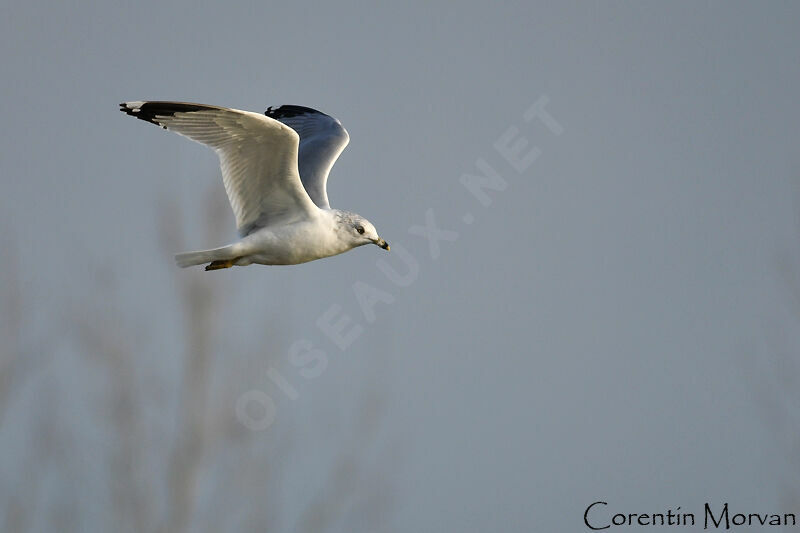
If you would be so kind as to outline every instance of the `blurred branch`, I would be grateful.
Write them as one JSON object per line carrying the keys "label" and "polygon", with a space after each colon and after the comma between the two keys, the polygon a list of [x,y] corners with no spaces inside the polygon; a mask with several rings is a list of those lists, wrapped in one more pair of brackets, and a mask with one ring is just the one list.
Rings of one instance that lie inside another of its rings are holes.
{"label": "blurred branch", "polygon": [[[86,355],[106,368],[109,378],[109,389],[110,401],[104,404],[111,407],[106,416],[115,429],[114,434],[116,442],[111,455],[111,491],[115,520],[119,524],[131,524],[136,531],[150,531],[154,505],[152,494],[149,488],[138,482],[137,471],[143,467],[142,455],[147,443],[143,437],[145,412],[141,396],[141,383],[136,379],[135,352],[130,344],[114,326],[120,319],[117,313],[92,313],[92,320],[78,319],[73,327],[83,346]],[[85,317],[86,313],[72,313],[76,317]]]}
{"label": "blurred branch", "polygon": [[[69,304],[64,317],[65,335],[51,334],[52,341],[73,341],[79,357],[78,381],[55,381],[56,386],[96,388],[104,397],[95,403],[102,415],[99,422],[82,413],[107,446],[98,450],[97,460],[106,462],[100,486],[93,484],[69,454],[97,443],[98,436],[88,437],[80,430],[82,420],[68,420],[53,406],[72,391],[60,392],[45,380],[32,394],[44,412],[24,413],[33,420],[34,442],[20,463],[31,475],[12,486],[6,479],[3,488],[10,496],[0,510],[2,531],[26,531],[46,523],[62,532],[88,526],[100,530],[180,533],[200,528],[210,531],[259,531],[279,529],[285,509],[282,483],[297,448],[293,432],[272,428],[268,434],[248,431],[234,416],[232,407],[241,391],[241,373],[282,353],[275,337],[281,333],[280,316],[263,328],[235,341],[244,343],[233,347],[222,344],[221,326],[231,323],[225,312],[239,300],[229,285],[230,274],[178,269],[171,260],[173,253],[185,250],[180,205],[164,201],[159,236],[172,273],[182,328],[170,333],[166,343],[177,339],[181,345],[180,358],[165,377],[162,390],[152,381],[151,367],[142,365],[141,343],[159,346],[166,339],[149,339],[147,333],[158,330],[150,323],[144,335],[131,329],[131,307],[115,299],[112,280],[107,287],[95,277],[91,290],[81,292],[91,300]],[[366,398],[363,411],[350,434],[352,441],[333,463],[321,490],[295,521],[304,532],[332,529],[358,507],[358,523],[371,523],[386,510],[385,484],[363,461],[374,441],[382,411],[376,398]],[[2,275],[0,348],[0,422],[23,382],[53,350],[31,350],[23,334],[26,301],[12,252]],[[219,190],[214,190],[207,208],[200,214],[203,239],[213,246],[223,240],[229,208]],[[89,483],[87,489],[97,501],[109,500],[100,514],[80,510],[74,491],[49,497],[51,478],[66,486]],[[159,402],[154,391],[178,389],[174,403]],[[156,426],[165,413],[176,421],[169,429]],[[218,370],[240,366],[239,374],[224,379]],[[212,497],[215,507],[206,510],[198,503]],[[163,313],[143,316],[161,321],[169,317]],[[157,441],[147,437],[155,428]]]}
{"label": "blurred branch", "polygon": [[[379,476],[365,476],[364,460],[370,447],[374,444],[383,410],[383,405],[379,396],[372,391],[361,403],[362,410],[357,420],[357,428],[351,435],[351,443],[339,457],[323,486],[301,516],[296,531],[312,533],[330,528],[346,515],[346,511],[354,506],[354,496],[359,493],[359,485],[364,488],[363,493],[366,497],[366,504],[361,507],[376,510],[386,510],[386,491],[377,490],[381,484]],[[370,522],[376,521],[377,515],[367,515],[362,518],[371,518]]]}
{"label": "blurred branch", "polygon": [[168,507],[169,513],[164,532],[180,532],[188,530],[193,512],[196,479],[203,455],[203,446],[206,440],[206,423],[208,388],[208,373],[215,319],[216,307],[219,303],[219,293],[210,285],[195,278],[183,283],[182,293],[187,314],[186,325],[186,348],[184,354],[184,371],[178,417],[178,437],[171,455],[168,481],[171,501]]}
{"label": "blurred branch", "polygon": [[51,340],[47,339],[37,342],[31,342],[23,338],[24,304],[24,297],[19,274],[19,256],[16,245],[8,239],[2,246],[7,253],[4,266],[0,271],[3,289],[0,293],[0,352],[0,426],[1,428],[15,392],[24,385],[37,369],[41,369],[52,351]]}
{"label": "blurred branch", "polygon": [[0,295],[1,300],[0,307],[2,311],[2,327],[0,341],[2,348],[0,355],[0,427],[8,407],[12,388],[20,379],[18,375],[22,366],[21,318],[22,314],[21,295],[18,274],[18,256],[15,247],[11,242],[4,246],[8,252],[6,264],[2,270],[4,291]]}
{"label": "blurred branch", "polygon": [[[205,273],[183,271],[175,276],[181,294],[185,318],[185,335],[183,361],[183,373],[179,407],[177,440],[171,453],[168,483],[170,499],[168,506],[168,515],[163,531],[180,533],[189,529],[194,509],[197,476],[202,462],[207,432],[209,381],[209,369],[216,326],[221,314],[219,310],[224,304],[218,282],[220,278],[212,279]],[[206,233],[218,237],[223,203],[221,195],[211,194],[208,201]],[[169,238],[161,242],[164,247],[171,247],[173,254],[179,241],[183,241],[176,218],[177,208],[165,212],[164,235]]]}

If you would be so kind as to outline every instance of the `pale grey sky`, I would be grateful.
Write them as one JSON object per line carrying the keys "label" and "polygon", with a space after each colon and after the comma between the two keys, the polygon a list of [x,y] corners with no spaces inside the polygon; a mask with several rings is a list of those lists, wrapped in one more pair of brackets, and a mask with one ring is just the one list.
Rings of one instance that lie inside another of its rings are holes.
{"label": "pale grey sky", "polygon": [[[53,487],[76,485],[86,502],[98,501],[102,471],[91,459],[106,443],[80,397],[92,365],[77,366],[67,318],[95,300],[117,302],[146,372],[167,380],[175,372],[179,329],[173,271],[159,238],[164,204],[179,203],[184,224],[199,223],[211,187],[223,195],[215,155],[205,148],[126,117],[115,109],[122,100],[175,99],[263,111],[268,105],[300,104],[326,111],[343,121],[352,139],[328,181],[331,204],[368,216],[395,250],[406,249],[419,271],[405,288],[390,282],[377,262],[401,266],[403,255],[366,247],[341,256],[293,268],[248,267],[207,274],[202,282],[232,290],[234,301],[218,324],[220,355],[262,348],[235,342],[246,334],[266,341],[284,362],[292,342],[306,338],[328,355],[328,366],[320,376],[307,380],[290,364],[282,372],[298,394],[292,401],[268,378],[267,363],[213,375],[234,391],[261,390],[277,403],[274,426],[248,437],[263,444],[288,427],[299,431],[301,444],[280,496],[289,529],[318,484],[332,453],[351,445],[346,434],[310,415],[322,411],[348,419],[363,390],[377,390],[383,403],[379,441],[372,455],[358,458],[372,474],[385,470],[392,501],[384,520],[385,531],[578,531],[586,505],[604,499],[623,512],[652,512],[680,506],[700,513],[703,502],[729,502],[746,511],[800,512],[785,496],[797,479],[789,435],[769,424],[765,406],[790,402],[774,373],[799,353],[798,318],[781,265],[798,268],[799,8],[793,4],[703,3],[417,3],[368,8],[352,3],[267,5],[261,2],[204,3],[29,2],[3,6],[0,22],[2,109],[0,220],[25,292],[25,338],[49,347],[52,369],[23,387],[0,428],[0,495],[13,493],[34,403],[46,392],[60,410],[57,419],[83,431],[68,471],[53,467]],[[484,207],[459,181],[484,159],[508,184]],[[541,151],[536,161],[518,173],[493,146],[512,127]],[[315,323],[333,305],[364,329],[344,351]],[[459,234],[431,257],[428,241],[408,228],[424,225],[429,209],[439,227]],[[392,303],[375,303],[373,322],[363,315],[352,289],[360,281],[391,295]],[[540,121],[526,122],[522,114],[542,96],[563,132],[556,136]],[[219,242],[208,242],[202,231],[189,231],[186,250],[221,245],[236,234],[228,213],[229,228]],[[101,529],[103,506],[89,503],[79,521],[85,530]],[[333,529],[347,531],[359,527],[357,506]]]}

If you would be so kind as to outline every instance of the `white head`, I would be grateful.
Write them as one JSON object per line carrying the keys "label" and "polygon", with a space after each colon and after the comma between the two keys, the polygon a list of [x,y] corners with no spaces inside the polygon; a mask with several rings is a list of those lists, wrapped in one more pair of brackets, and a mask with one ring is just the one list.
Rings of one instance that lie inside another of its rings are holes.
{"label": "white head", "polygon": [[388,244],[384,239],[380,238],[373,224],[359,215],[349,212],[337,210],[339,215],[337,218],[339,233],[346,239],[351,242],[353,247],[369,244],[374,244],[388,251],[390,248]]}

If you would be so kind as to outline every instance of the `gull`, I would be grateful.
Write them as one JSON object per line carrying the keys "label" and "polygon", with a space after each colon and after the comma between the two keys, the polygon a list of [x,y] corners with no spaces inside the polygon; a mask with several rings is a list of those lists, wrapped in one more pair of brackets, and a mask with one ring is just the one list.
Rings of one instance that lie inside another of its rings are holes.
{"label": "gull", "polygon": [[374,244],[388,251],[390,247],[378,234],[373,224],[358,214],[330,207],[326,187],[327,178],[333,165],[350,140],[348,133],[337,119],[311,108],[294,105],[283,105],[274,109],[270,106],[264,114],[195,103],[159,101],[131,101],[120,104],[120,111],[136,118],[155,124],[212,148],[219,157],[225,189],[235,216],[240,240],[222,247],[178,254],[175,258],[179,267],[186,267],[208,263],[206,271],[253,264],[278,265],[298,264],[343,253],[361,245]]}

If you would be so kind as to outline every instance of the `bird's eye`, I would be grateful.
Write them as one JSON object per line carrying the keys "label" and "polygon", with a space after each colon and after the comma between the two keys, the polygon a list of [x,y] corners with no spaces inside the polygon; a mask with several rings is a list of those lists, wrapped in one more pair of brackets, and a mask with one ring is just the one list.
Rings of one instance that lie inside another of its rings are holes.
{"label": "bird's eye", "polygon": [[360,226],[356,226],[356,230],[359,234],[363,234],[365,230],[364,231],[364,227],[359,225]]}

